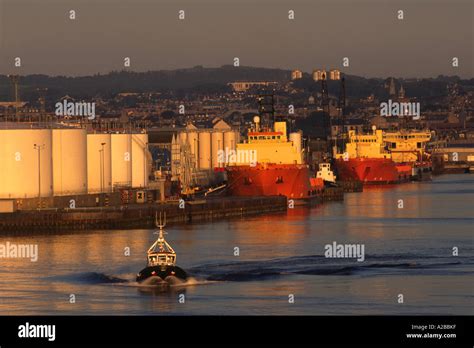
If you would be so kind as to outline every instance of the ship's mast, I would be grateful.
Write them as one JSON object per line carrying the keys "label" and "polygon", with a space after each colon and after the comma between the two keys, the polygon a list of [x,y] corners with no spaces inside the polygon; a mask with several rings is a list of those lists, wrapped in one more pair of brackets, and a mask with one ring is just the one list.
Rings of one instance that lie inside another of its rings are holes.
{"label": "ship's mast", "polygon": [[164,219],[162,222],[162,216],[160,211],[160,217],[158,222],[158,215],[156,212],[155,217],[155,224],[159,229],[158,235],[159,233],[158,241],[162,243],[164,242],[164,235],[163,237],[164,232],[163,230],[166,225],[166,213],[164,213]]}
{"label": "ship's mast", "polygon": [[173,248],[168,244],[164,238],[164,228],[166,225],[166,211],[164,214],[164,219],[162,219],[162,215],[160,211],[160,216],[158,221],[158,215],[156,212],[155,217],[155,224],[159,229],[159,231],[155,231],[154,234],[158,234],[158,238],[149,249],[147,253],[154,253],[156,252],[155,248],[158,247],[159,251],[166,251],[167,248],[170,253],[176,254]]}

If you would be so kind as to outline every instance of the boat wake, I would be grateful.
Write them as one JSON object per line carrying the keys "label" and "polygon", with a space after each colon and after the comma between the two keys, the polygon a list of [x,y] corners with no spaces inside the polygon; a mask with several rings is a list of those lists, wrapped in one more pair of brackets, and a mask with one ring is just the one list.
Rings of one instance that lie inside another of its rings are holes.
{"label": "boat wake", "polygon": [[191,277],[190,276],[187,280],[183,280],[176,277],[167,277],[166,281],[164,281],[158,277],[152,277],[140,283],[136,282],[131,283],[132,286],[143,287],[175,287],[177,288],[194,286],[201,285],[205,285],[215,283],[214,281],[206,280],[202,280]]}
{"label": "boat wake", "polygon": [[48,279],[57,281],[62,282],[88,284],[92,285],[97,284],[113,284],[126,283],[130,281],[126,278],[120,277],[98,272],[85,272],[83,273],[79,273],[50,277]]}
{"label": "boat wake", "polygon": [[166,281],[164,281],[158,277],[152,277],[141,283],[135,282],[135,274],[126,274],[114,275],[98,272],[86,272],[82,273],[78,273],[51,277],[47,278],[54,281],[70,283],[77,283],[87,285],[104,285],[108,284],[122,286],[126,286],[143,288],[152,287],[177,287],[175,288],[210,284],[215,282],[209,280],[190,277],[186,280],[175,277],[167,277]]}
{"label": "boat wake", "polygon": [[272,259],[259,261],[224,262],[203,264],[187,269],[189,276],[186,280],[171,276],[167,277],[165,281],[158,277],[152,277],[141,283],[136,282],[135,274],[131,273],[112,274],[97,272],[88,272],[49,277],[48,279],[54,281],[92,285],[109,284],[116,286],[128,286],[142,288],[179,288],[210,284],[223,281],[241,282],[263,280],[296,275],[317,276],[346,276],[357,275],[366,276],[395,275],[399,274],[410,275],[440,275],[473,274],[474,257],[459,257],[406,254],[393,254],[391,255],[366,255],[366,262],[358,262],[354,259],[328,259],[321,255],[312,255]]}
{"label": "boat wake", "polygon": [[261,261],[251,261],[205,264],[189,269],[189,272],[199,277],[212,281],[247,281],[262,280],[295,275],[336,275],[362,275],[367,276],[403,274],[411,275],[422,274],[446,274],[473,273],[474,258],[464,257],[449,257],[405,255],[400,254],[396,255],[366,255],[366,262],[358,262],[353,259],[329,259],[319,255],[314,255],[284,258]]}

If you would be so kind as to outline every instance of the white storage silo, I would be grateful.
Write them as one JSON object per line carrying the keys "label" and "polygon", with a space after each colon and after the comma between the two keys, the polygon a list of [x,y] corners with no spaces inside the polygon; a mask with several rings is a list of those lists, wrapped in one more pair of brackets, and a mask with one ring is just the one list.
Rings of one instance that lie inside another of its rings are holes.
{"label": "white storage silo", "polygon": [[199,141],[198,132],[194,131],[190,132],[188,132],[187,136],[187,140],[190,146],[192,156],[198,170],[199,167],[199,160],[198,156],[199,150]]}
{"label": "white storage silo", "polygon": [[87,193],[87,133],[85,129],[52,129],[52,155],[53,177],[53,193],[55,196],[64,195],[83,194]]}
{"label": "white storage silo", "polygon": [[203,131],[199,133],[199,168],[202,169],[211,169],[211,133],[208,131]]}
{"label": "white storage silo", "polygon": [[111,181],[111,135],[109,134],[97,133],[99,134],[87,134],[87,159],[88,193],[109,192],[112,190]]}
{"label": "white storage silo", "polygon": [[132,183],[132,134],[111,134],[111,166],[112,174],[111,172],[112,187],[121,186],[130,186]]}
{"label": "white storage silo", "polygon": [[181,131],[178,136],[178,139],[181,146],[183,146],[187,144],[187,132],[185,131]]}
{"label": "white storage silo", "polygon": [[[222,167],[224,163],[220,163],[219,158],[219,151],[224,151],[224,133],[219,131],[214,131],[211,136],[212,140],[211,141],[211,146],[212,156],[211,154],[212,162],[212,166],[213,168]],[[222,156],[223,159],[226,156]]]}
{"label": "white storage silo", "polygon": [[239,140],[239,133],[235,131],[231,130],[232,131],[226,131],[224,134],[224,150],[228,150],[228,151],[237,149],[236,148],[236,145]]}
{"label": "white storage silo", "polygon": [[132,134],[131,138],[132,140],[132,187],[146,187],[148,184],[149,169],[151,165],[151,156],[148,150],[148,134]]}
{"label": "white storage silo", "polygon": [[52,137],[51,130],[45,129],[2,129],[0,132],[0,198],[32,198],[40,196],[43,197],[52,197]]}

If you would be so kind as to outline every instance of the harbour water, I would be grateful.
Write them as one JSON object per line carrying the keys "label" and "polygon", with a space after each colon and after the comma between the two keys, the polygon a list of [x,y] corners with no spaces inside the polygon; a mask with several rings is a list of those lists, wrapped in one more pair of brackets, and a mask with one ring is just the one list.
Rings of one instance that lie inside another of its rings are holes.
{"label": "harbour water", "polygon": [[[296,208],[284,213],[209,223],[169,226],[166,238],[178,254],[177,263],[194,277],[185,287],[175,287],[165,292],[137,286],[134,281],[136,273],[144,267],[146,250],[156,237],[151,230],[84,231],[28,236],[1,236],[0,243],[37,244],[39,249],[37,263],[26,259],[0,259],[0,315],[106,315],[239,315],[243,314],[282,315],[361,315],[474,314],[474,175],[447,175],[435,178],[432,182],[418,182],[389,187],[366,188],[365,192],[346,194],[344,202],[333,202],[312,208]],[[342,244],[363,244],[366,260],[328,258],[324,257],[325,245],[334,243]],[[453,256],[453,248],[458,248],[458,256]],[[404,303],[398,302],[402,294]]]}

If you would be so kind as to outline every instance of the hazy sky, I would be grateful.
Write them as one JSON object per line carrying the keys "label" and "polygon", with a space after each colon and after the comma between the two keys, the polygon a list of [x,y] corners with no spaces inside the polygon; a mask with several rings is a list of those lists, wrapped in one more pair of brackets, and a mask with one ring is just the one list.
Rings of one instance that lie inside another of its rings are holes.
{"label": "hazy sky", "polygon": [[[306,0],[191,0],[0,0],[0,75],[15,72],[20,74],[83,75],[122,69],[124,57],[131,57],[131,70],[138,71],[183,68],[199,65],[210,67],[232,64],[234,57],[239,57],[241,65],[292,69],[297,68],[309,72],[317,68],[338,68],[350,74],[375,77],[427,77],[441,74],[473,77],[473,0],[467,0],[369,0]],[[22,68],[14,68],[14,57],[21,57]],[[452,57],[459,57],[459,68],[451,67]],[[342,68],[342,57],[349,57],[349,67]],[[185,10],[185,20],[178,20],[178,10]],[[295,20],[288,20],[288,10],[295,10]],[[404,20],[397,20],[397,10],[404,10]],[[76,11],[76,20],[70,20],[68,16],[71,9]]]}

